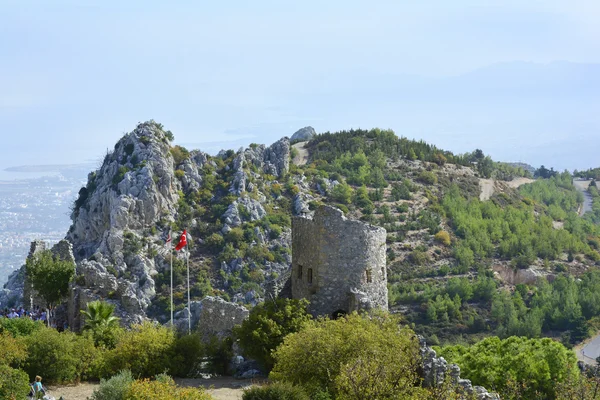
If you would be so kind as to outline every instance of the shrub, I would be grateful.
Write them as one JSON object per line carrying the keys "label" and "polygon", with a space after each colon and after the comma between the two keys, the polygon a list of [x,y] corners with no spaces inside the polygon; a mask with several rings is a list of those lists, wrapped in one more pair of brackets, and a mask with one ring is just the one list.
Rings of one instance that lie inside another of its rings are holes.
{"label": "shrub", "polygon": [[342,204],[350,204],[352,197],[352,188],[348,184],[344,182],[337,185],[331,190],[331,198],[335,201]]}
{"label": "shrub", "polygon": [[172,147],[170,151],[173,157],[175,165],[179,165],[180,164],[190,156],[190,154],[188,150],[181,146],[177,145],[173,147]]}
{"label": "shrub", "polygon": [[10,400],[25,399],[30,390],[29,383],[29,378],[26,373],[20,370],[14,369],[5,365],[0,365],[0,398]]}
{"label": "shrub", "polygon": [[258,387],[253,387],[244,391],[242,398],[242,400],[310,400],[302,388],[288,383],[281,382],[277,382],[266,386]]}
{"label": "shrub", "polygon": [[446,246],[449,246],[451,243],[451,241],[449,233],[445,231],[439,231],[434,237],[435,241],[442,244]]}
{"label": "shrub", "polygon": [[308,304],[307,300],[298,300],[279,299],[261,304],[252,309],[248,319],[242,322],[240,326],[234,328],[234,334],[239,340],[239,344],[245,355],[258,361],[265,369],[270,370],[273,366],[272,352],[280,345],[288,334],[299,331],[310,318],[306,310]]}
{"label": "shrub", "polygon": [[126,173],[129,172],[129,168],[125,166],[120,166],[118,169],[117,173],[115,174],[113,178],[112,183],[116,185],[122,181],[123,180]]}
{"label": "shrub", "polygon": [[194,377],[196,371],[200,370],[200,365],[206,352],[202,339],[198,333],[188,335],[184,335],[176,339],[174,346],[174,350],[177,359],[181,361],[173,365],[171,372],[174,376],[183,377]]}
{"label": "shrub", "polygon": [[301,331],[288,335],[274,353],[275,366],[270,375],[274,381],[292,382],[303,387],[310,396],[320,392],[328,392],[337,399],[417,399],[424,389],[417,387],[420,380],[417,371],[421,361],[418,340],[410,329],[398,327],[398,321],[383,314],[366,317],[354,313],[344,319],[309,321]]}
{"label": "shrub", "polygon": [[212,400],[213,398],[202,389],[198,388],[179,388],[171,378],[162,376],[162,378],[152,381],[146,379],[135,381],[131,384],[123,400]]}
{"label": "shrub", "polygon": [[423,171],[419,174],[418,179],[419,181],[425,184],[433,185],[437,183],[438,179],[434,172],[428,171]]}
{"label": "shrub", "polygon": [[224,243],[224,239],[222,235],[218,233],[212,233],[206,240],[206,242],[207,246],[213,249],[218,250],[222,248]]}
{"label": "shrub", "polygon": [[0,365],[5,365],[18,364],[22,361],[27,357],[26,348],[25,344],[23,340],[19,338],[15,339],[7,332],[3,333],[0,333]]}
{"label": "shrub", "polygon": [[425,252],[419,249],[415,249],[409,254],[408,259],[412,265],[424,265],[430,262],[430,258],[427,252]]}
{"label": "shrub", "polygon": [[440,355],[445,357],[448,361],[456,363],[461,367],[461,375],[467,379],[471,379],[474,384],[502,391],[510,389],[510,382],[523,387],[522,398],[555,398],[557,383],[563,382],[570,377],[578,377],[577,360],[574,353],[567,349],[560,343],[549,338],[537,339],[530,339],[515,336],[502,340],[497,337],[487,338],[470,347],[459,345],[442,348]]}
{"label": "shrub", "polygon": [[54,329],[44,328],[35,331],[29,336],[24,339],[27,346],[27,358],[24,363],[23,369],[28,373],[31,380],[43,370],[44,381],[48,383],[70,383],[95,376],[94,366],[98,356],[98,351],[95,347],[92,339],[85,336],[80,336],[68,331],[60,333]]}
{"label": "shrub", "polygon": [[175,334],[172,330],[162,326],[156,326],[148,322],[141,325],[134,325],[131,330],[124,333],[118,342],[115,348],[105,353],[104,360],[104,368],[102,372],[102,377],[110,376],[121,370],[128,369],[136,376],[141,377],[150,377],[170,369],[172,365],[176,364],[179,360],[176,359],[173,349],[175,342]]}
{"label": "shrub", "polygon": [[185,175],[185,171],[181,170],[177,169],[174,174],[177,179],[181,180],[183,179]]}
{"label": "shrub", "polygon": [[92,395],[91,400],[123,400],[130,386],[134,380],[131,371],[127,370],[123,370],[116,375],[107,380],[103,379],[101,380],[99,388],[95,390]]}
{"label": "shrub", "polygon": [[11,319],[7,318],[0,318],[0,333],[5,332],[10,333],[13,337],[26,336],[30,335],[36,330],[44,328],[44,323],[40,321],[34,321],[30,319],[26,318],[15,318]]}

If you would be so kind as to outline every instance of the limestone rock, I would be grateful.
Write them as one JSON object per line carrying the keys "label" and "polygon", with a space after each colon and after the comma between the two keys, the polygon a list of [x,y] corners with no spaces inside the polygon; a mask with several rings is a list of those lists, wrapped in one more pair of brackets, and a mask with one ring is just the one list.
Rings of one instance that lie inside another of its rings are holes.
{"label": "limestone rock", "polygon": [[293,142],[308,141],[312,139],[316,134],[316,133],[313,127],[309,126],[302,128],[294,133],[291,138],[292,143]]}
{"label": "limestone rock", "polygon": [[[240,324],[248,318],[249,312],[245,307],[226,301],[219,297],[213,297],[209,296],[199,301],[193,301],[191,304],[191,322],[192,330],[198,329],[205,338],[214,335],[221,337],[231,334],[233,327]],[[175,317],[175,326],[182,331],[187,331],[188,323],[188,310],[186,309],[177,313]]]}
{"label": "limestone rock", "polygon": [[293,203],[293,215],[296,216],[311,214],[309,207],[309,202],[314,200],[314,196],[301,192],[294,196]]}

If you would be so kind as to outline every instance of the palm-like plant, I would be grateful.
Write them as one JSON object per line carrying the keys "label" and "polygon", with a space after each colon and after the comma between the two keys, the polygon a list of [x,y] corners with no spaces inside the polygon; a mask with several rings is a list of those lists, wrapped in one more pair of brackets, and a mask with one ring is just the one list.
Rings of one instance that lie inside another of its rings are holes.
{"label": "palm-like plant", "polygon": [[85,324],[83,329],[95,331],[101,329],[118,326],[119,322],[119,318],[112,315],[114,311],[114,305],[101,301],[93,301],[87,304],[87,310],[81,310],[81,314],[85,317]]}

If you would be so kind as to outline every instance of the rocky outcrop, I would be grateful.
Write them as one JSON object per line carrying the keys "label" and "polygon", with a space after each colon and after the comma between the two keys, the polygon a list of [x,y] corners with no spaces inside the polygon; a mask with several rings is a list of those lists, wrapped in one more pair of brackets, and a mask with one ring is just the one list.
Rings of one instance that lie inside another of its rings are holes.
{"label": "rocky outcrop", "polygon": [[496,277],[500,280],[508,284],[513,285],[523,284],[534,285],[541,279],[546,279],[551,282],[556,278],[553,274],[549,274],[546,270],[534,266],[524,269],[516,269],[507,265],[494,265],[492,268]]}
{"label": "rocky outcrop", "polygon": [[[44,302],[40,299],[27,282],[26,275],[26,267],[22,266],[20,269],[14,272],[9,276],[8,281],[0,292],[0,307],[4,307],[16,305],[22,305],[26,308],[30,308],[34,305],[45,306]],[[73,263],[75,263],[71,243],[65,240],[61,240],[49,249],[53,255],[61,260]],[[48,249],[48,243],[40,240],[31,241],[30,250],[27,257],[28,261],[37,254]]]}
{"label": "rocky outcrop", "polygon": [[[125,321],[141,322],[155,294],[155,283],[153,278],[164,265],[160,244],[156,244],[159,234],[176,216],[180,190],[196,190],[203,182],[198,169],[206,162],[207,156],[200,152],[193,152],[177,166],[171,152],[171,147],[166,133],[159,124],[150,121],[138,125],[134,131],[123,136],[115,146],[114,150],[106,155],[102,166],[96,171],[89,174],[87,186],[81,189],[71,216],[73,223],[66,237],[72,243],[78,267],[69,307],[72,327],[78,325],[78,310],[85,307],[85,301],[96,298],[114,299]],[[175,177],[176,167],[184,172],[181,180]]]}
{"label": "rocky outcrop", "polygon": [[422,371],[423,385],[426,387],[433,387],[442,385],[448,379],[466,395],[471,396],[478,400],[500,400],[500,397],[495,393],[491,393],[481,386],[473,386],[470,380],[460,378],[460,368],[455,364],[450,364],[442,357],[437,357],[436,351],[427,346],[423,337],[419,337],[422,362]]}
{"label": "rocky outcrop", "polygon": [[284,137],[270,146],[260,145],[252,145],[243,152],[237,152],[243,155],[238,162],[234,162],[234,167],[240,164],[240,168],[245,166],[244,161],[249,166],[253,165],[259,168],[265,173],[278,177],[282,177],[289,170],[290,156],[290,142],[288,138]]}
{"label": "rocky outcrop", "polygon": [[[241,324],[244,320],[248,318],[249,312],[246,308],[237,304],[226,301],[218,297],[213,297],[209,296],[199,301],[195,301],[191,302],[191,330],[198,331],[206,338],[213,336],[223,337],[231,334],[234,326]],[[176,313],[174,324],[181,331],[187,331],[188,325],[188,309]]]}
{"label": "rocky outcrop", "polygon": [[[181,221],[190,229],[207,222],[195,216],[190,219],[184,210],[200,213],[196,196],[202,193],[202,206],[210,210],[211,205],[227,206],[220,218],[222,235],[247,222],[257,222],[250,246],[264,246],[266,251],[274,251],[275,246],[290,248],[289,228],[274,226],[275,234],[269,224],[257,223],[267,215],[267,206],[274,200],[260,191],[282,183],[277,181],[288,174],[290,159],[290,140],[283,138],[269,146],[253,145],[246,149],[223,151],[216,158],[197,150],[189,152],[181,147],[171,147],[172,135],[159,124],[149,120],[140,124],[131,132],[124,135],[106,155],[101,166],[89,175],[87,184],[80,191],[71,213],[72,223],[65,241],[54,247],[56,252],[70,254],[78,264],[67,307],[70,325],[75,329],[81,326],[80,311],[92,300],[100,299],[115,303],[117,314],[125,324],[144,321],[151,312],[152,317],[165,322],[165,317],[158,308],[151,308],[157,295],[157,281],[170,266],[162,235],[176,221]],[[227,290],[230,286],[227,275],[240,273],[243,268],[266,282],[288,269],[291,259],[282,253],[276,261],[267,259],[258,265],[250,258],[228,260],[222,268],[226,275],[225,280],[210,275],[212,287]],[[23,272],[13,274],[0,295],[1,304],[22,303],[25,286]],[[228,292],[233,300],[252,305],[263,300],[262,292],[255,288]],[[228,192],[222,193],[222,185],[214,189],[214,177],[207,177],[209,173],[230,185]],[[36,251],[45,248],[41,243],[34,246]],[[226,196],[228,203],[220,202]],[[206,205],[207,195],[211,204]],[[203,243],[200,236],[196,243]],[[231,202],[231,194],[237,198]]]}
{"label": "rocky outcrop", "polygon": [[316,134],[316,133],[313,127],[309,126],[302,128],[294,133],[291,138],[292,143],[293,142],[308,141],[312,139]]}

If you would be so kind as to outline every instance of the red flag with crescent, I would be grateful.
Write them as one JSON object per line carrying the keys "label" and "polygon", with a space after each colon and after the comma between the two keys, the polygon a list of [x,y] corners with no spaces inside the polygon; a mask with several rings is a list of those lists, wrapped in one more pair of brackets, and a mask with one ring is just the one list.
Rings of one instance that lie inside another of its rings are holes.
{"label": "red flag with crescent", "polygon": [[184,248],[187,244],[187,234],[186,230],[184,230],[180,238],[179,242],[175,248],[176,251],[178,251]]}

